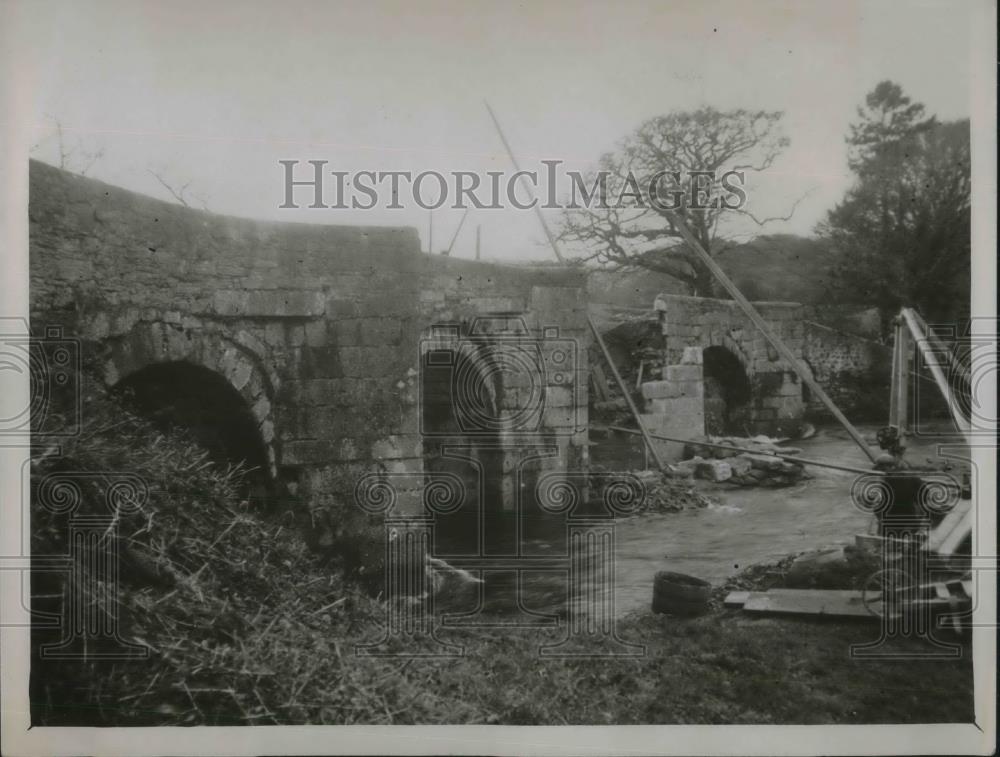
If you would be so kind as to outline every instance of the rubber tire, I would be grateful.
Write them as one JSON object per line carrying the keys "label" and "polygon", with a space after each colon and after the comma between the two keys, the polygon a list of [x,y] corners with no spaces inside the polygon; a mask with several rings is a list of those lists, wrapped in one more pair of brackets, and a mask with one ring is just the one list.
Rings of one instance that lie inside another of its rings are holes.
{"label": "rubber tire", "polygon": [[711,595],[711,584],[695,577],[668,571],[662,571],[657,573],[654,579],[652,610],[657,613],[691,617],[707,612]]}

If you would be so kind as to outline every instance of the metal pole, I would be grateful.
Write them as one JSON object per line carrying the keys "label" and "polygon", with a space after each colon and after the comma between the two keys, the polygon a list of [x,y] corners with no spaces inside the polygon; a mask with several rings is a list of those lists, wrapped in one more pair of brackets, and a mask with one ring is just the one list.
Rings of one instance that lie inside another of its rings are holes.
{"label": "metal pole", "polygon": [[[772,456],[779,459],[854,473],[876,475],[886,475],[881,471],[867,469],[839,464],[831,463],[766,451],[760,451],[738,447],[733,445],[705,442],[671,437],[651,432],[650,436],[655,439],[683,443],[690,443],[694,445],[725,449],[751,454]],[[608,426],[608,430],[633,434],[640,434],[638,430],[615,426]]]}
{"label": "metal pole", "polygon": [[779,353],[845,429],[855,442],[873,463],[876,459],[876,455],[868,446],[861,434],[848,420],[787,346],[771,329],[757,311],[704,248],[680,217],[671,212],[670,218],[677,231],[695,254],[718,280],[768,341]]}

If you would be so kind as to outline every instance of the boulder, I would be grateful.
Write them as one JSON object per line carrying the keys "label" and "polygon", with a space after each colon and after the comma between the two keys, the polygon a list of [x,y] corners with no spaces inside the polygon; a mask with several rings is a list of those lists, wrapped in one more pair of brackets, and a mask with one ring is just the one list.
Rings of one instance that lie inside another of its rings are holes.
{"label": "boulder", "polygon": [[705,461],[700,457],[695,457],[688,460],[684,460],[673,464],[673,467],[681,476],[692,477],[696,474],[697,466]]}

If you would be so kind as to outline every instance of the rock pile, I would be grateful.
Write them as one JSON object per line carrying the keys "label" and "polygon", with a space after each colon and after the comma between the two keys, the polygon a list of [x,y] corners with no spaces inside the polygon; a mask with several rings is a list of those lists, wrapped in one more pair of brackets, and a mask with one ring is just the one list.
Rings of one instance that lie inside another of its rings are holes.
{"label": "rock pile", "polygon": [[632,471],[631,475],[635,476],[644,484],[646,495],[639,512],[679,512],[683,510],[704,508],[710,504],[715,504],[712,499],[696,491],[691,483],[685,483],[676,477],[671,478],[658,471],[652,470]]}
{"label": "rock pile", "polygon": [[[702,437],[685,444],[685,456],[690,458],[673,465],[680,473],[718,483],[726,482],[742,486],[756,486],[779,487],[792,485],[809,477],[802,464],[781,459],[774,454],[794,455],[802,451],[795,448],[779,447],[775,441],[767,437],[759,436],[748,439],[732,437]],[[754,451],[746,452],[709,445],[705,443],[728,445]]]}

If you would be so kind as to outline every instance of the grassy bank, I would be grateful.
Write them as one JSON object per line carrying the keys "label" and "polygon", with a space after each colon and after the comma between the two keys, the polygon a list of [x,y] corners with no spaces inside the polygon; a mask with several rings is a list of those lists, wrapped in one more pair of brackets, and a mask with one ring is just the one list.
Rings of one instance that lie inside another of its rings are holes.
{"label": "grassy bank", "polygon": [[[429,723],[579,724],[640,723],[861,723],[969,721],[972,714],[970,654],[954,662],[852,661],[848,646],[875,639],[878,626],[868,623],[755,618],[717,607],[708,615],[688,621],[641,613],[620,620],[617,633],[625,641],[645,645],[645,656],[634,658],[540,658],[538,646],[556,640],[559,630],[488,629],[440,631],[441,640],[466,647],[460,658],[405,659],[357,657],[354,645],[375,641],[381,634],[385,607],[304,546],[304,521],[293,512],[262,512],[240,498],[240,471],[214,466],[191,440],[157,431],[93,389],[85,401],[89,432],[57,450],[42,444],[31,468],[34,485],[59,472],[129,471],[145,479],[150,493],[139,510],[117,513],[122,575],[117,611],[123,637],[149,647],[149,659],[134,661],[44,660],[32,657],[32,721],[37,725],[119,725]],[[37,505],[33,509],[33,547],[37,554],[65,551],[65,517]],[[108,483],[97,476],[82,487],[82,510],[97,512],[107,501]],[[40,576],[33,586],[39,595],[58,592],[53,578]],[[55,640],[54,633],[35,630],[35,646]],[[582,645],[580,652],[601,650],[597,642]],[[912,652],[917,641],[900,646]]]}

